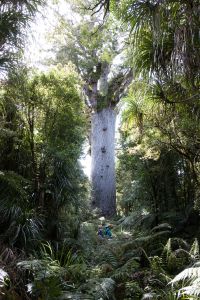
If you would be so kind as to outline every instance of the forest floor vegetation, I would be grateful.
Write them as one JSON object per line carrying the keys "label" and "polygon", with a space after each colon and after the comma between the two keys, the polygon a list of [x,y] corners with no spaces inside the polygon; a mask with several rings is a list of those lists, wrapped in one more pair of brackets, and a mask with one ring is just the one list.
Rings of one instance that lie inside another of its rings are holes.
{"label": "forest floor vegetation", "polygon": [[112,238],[99,238],[97,231],[102,221],[95,217],[80,224],[78,238],[59,242],[45,242],[40,245],[39,250],[34,253],[28,254],[18,249],[1,245],[0,277],[1,299],[19,299],[50,300],[57,299],[64,300],[70,299],[119,300],[160,299],[164,300],[181,299],[198,299],[199,291],[199,244],[197,239],[189,242],[181,238],[172,237],[172,227],[166,223],[156,226],[149,231],[145,230],[142,231],[130,224],[131,217],[128,218],[105,220],[105,224],[112,224]]}

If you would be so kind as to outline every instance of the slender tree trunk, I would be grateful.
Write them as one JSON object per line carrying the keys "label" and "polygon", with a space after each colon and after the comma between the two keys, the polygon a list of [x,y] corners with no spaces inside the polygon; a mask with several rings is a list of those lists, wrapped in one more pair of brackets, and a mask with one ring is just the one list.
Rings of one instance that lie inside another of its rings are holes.
{"label": "slender tree trunk", "polygon": [[96,111],[92,114],[91,121],[92,130],[91,131],[91,145],[92,167],[91,173],[92,189],[92,203],[93,207],[98,207],[101,211],[102,215],[107,216],[113,216],[116,212],[116,195],[115,172],[115,126],[116,114],[115,110],[111,107],[106,107],[100,111]]}

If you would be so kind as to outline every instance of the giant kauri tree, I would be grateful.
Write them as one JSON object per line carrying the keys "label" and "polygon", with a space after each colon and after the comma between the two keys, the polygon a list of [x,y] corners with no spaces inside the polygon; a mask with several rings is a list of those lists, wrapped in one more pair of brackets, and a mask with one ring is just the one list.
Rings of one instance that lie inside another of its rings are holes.
{"label": "giant kauri tree", "polygon": [[[56,32],[59,32],[56,42],[58,48],[57,57],[58,61],[64,63],[70,59],[76,66],[83,80],[83,89],[87,105],[90,111],[91,129],[90,137],[92,164],[91,176],[92,188],[92,207],[100,209],[101,213],[106,216],[114,215],[116,211],[116,194],[115,171],[115,134],[116,106],[131,80],[131,71],[120,62],[121,66],[114,64],[119,53],[123,39],[120,39],[119,29],[113,20],[106,22],[102,28],[100,25],[101,20],[98,15],[92,16],[88,15],[86,19],[85,16],[79,16],[80,20],[76,25],[69,21],[63,18],[59,28]],[[62,40],[60,37],[62,31]]]}

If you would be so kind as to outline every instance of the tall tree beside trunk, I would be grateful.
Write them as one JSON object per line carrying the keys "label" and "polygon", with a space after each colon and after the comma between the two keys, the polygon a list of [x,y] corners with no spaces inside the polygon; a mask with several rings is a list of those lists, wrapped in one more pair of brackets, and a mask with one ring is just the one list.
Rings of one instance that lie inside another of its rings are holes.
{"label": "tall tree beside trunk", "polygon": [[[99,18],[95,15],[87,19],[82,17],[80,23],[75,25],[65,19],[65,25],[63,19],[58,31],[60,36],[62,31],[62,42],[57,53],[57,58],[59,62],[66,63],[69,59],[75,64],[83,80],[83,88],[87,105],[90,111],[91,121],[91,134],[90,139],[91,145],[92,167],[91,173],[92,193],[92,207],[100,209],[102,215],[107,216],[115,215],[116,209],[116,195],[115,172],[115,134],[116,106],[129,83],[131,79],[131,72],[124,67],[114,67],[113,62],[119,52],[119,31],[113,21],[112,26],[108,23],[104,24],[104,27],[99,28]],[[55,41],[57,46],[61,39]]]}

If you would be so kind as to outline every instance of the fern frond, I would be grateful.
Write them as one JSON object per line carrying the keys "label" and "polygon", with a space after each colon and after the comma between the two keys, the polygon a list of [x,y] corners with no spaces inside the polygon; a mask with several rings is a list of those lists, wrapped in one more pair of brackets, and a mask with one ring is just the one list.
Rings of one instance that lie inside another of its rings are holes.
{"label": "fern frond", "polygon": [[93,295],[91,295],[79,293],[63,292],[61,297],[59,297],[59,300],[73,300],[71,299],[76,300],[94,300],[94,299]]}
{"label": "fern frond", "polygon": [[109,249],[103,249],[99,254],[99,262],[100,264],[109,263],[112,267],[116,268],[118,266],[118,262],[119,263],[117,258],[115,254]]}
{"label": "fern frond", "polygon": [[133,272],[139,268],[139,262],[136,261],[135,258],[131,258],[121,267],[116,270],[113,275],[112,278],[119,282],[119,281],[123,281],[127,279]]}
{"label": "fern frond", "polygon": [[125,281],[128,277],[129,275],[127,271],[128,270],[120,269],[115,271],[113,276],[112,277],[115,281],[120,282]]}
{"label": "fern frond", "polygon": [[138,243],[150,243],[154,240],[156,241],[158,239],[164,236],[166,236],[170,234],[171,233],[167,230],[165,231],[158,232],[150,235],[149,235],[141,237],[135,239],[134,241]]}
{"label": "fern frond", "polygon": [[172,272],[176,271],[180,271],[191,262],[191,257],[188,251],[182,248],[180,248],[179,244],[183,242],[182,240],[173,239],[169,238],[167,242],[163,249],[161,256],[162,260],[162,264],[163,268],[168,269],[168,271]]}
{"label": "fern frond", "polygon": [[161,273],[159,274],[161,279],[161,280],[167,283],[168,284],[172,279],[170,276],[165,273]]}
{"label": "fern frond", "polygon": [[150,293],[145,293],[142,298],[142,300],[152,300],[157,299],[157,297],[156,293],[152,292]]}
{"label": "fern frond", "polygon": [[10,278],[9,277],[8,273],[6,272],[2,269],[0,269],[0,288],[2,288],[5,284],[6,279]]}
{"label": "fern frond", "polygon": [[194,263],[193,267],[200,267],[200,261],[196,261],[198,262]]}
{"label": "fern frond", "polygon": [[125,287],[125,295],[128,299],[132,299],[137,300],[141,299],[141,294],[142,296],[143,291],[140,287],[138,283],[134,281],[130,281],[132,282],[126,282]]}
{"label": "fern frond", "polygon": [[[180,297],[182,295],[195,296],[190,299],[199,299],[198,295],[199,297],[200,293],[200,284],[192,284],[191,286],[187,286],[179,290],[178,295]],[[197,296],[198,298],[196,298]]]}
{"label": "fern frond", "polygon": [[150,259],[151,263],[150,264],[151,266],[151,270],[156,274],[165,273],[162,267],[162,258],[157,256],[155,256]]}
{"label": "fern frond", "polygon": [[163,224],[159,224],[159,225],[152,228],[151,231],[152,232],[156,232],[166,230],[171,230],[172,228],[170,224],[166,223],[161,223]]}
{"label": "fern frond", "polygon": [[178,282],[181,281],[183,282],[186,279],[188,279],[190,283],[188,286],[185,286],[178,290],[178,299],[186,296],[186,299],[199,299],[200,291],[200,267],[196,267],[192,266],[194,267],[188,268],[186,269],[177,275],[174,279],[170,281],[170,284],[174,285],[173,284]]}
{"label": "fern frond", "polygon": [[193,268],[188,268],[184,270],[176,276],[175,277],[170,283],[171,284],[173,284],[177,282],[182,281],[186,279],[193,280],[199,277],[200,277],[200,267],[191,267]]}
{"label": "fern frond", "polygon": [[163,249],[163,253],[164,252],[166,251],[168,255],[169,252],[171,252],[171,238],[169,238],[166,244]]}
{"label": "fern frond", "polygon": [[190,252],[190,255],[196,259],[200,258],[199,257],[199,253],[200,255],[199,250],[199,244],[197,239],[196,237],[192,245],[189,254]]}
{"label": "fern frond", "polygon": [[68,299],[91,299],[96,300],[103,299],[101,300],[113,299],[114,288],[115,286],[115,282],[113,279],[109,278],[103,278],[97,280],[91,279],[79,287],[78,292],[86,297],[75,298],[76,294],[71,298]]}

